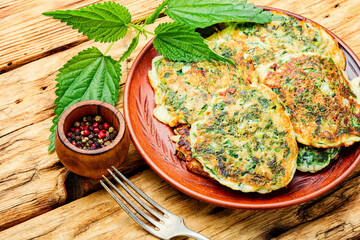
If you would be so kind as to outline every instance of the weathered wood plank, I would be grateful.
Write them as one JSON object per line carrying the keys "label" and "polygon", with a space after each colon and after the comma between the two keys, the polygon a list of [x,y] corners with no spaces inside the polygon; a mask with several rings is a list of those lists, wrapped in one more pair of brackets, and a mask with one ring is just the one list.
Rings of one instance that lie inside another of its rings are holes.
{"label": "weathered wood plank", "polygon": [[[269,239],[291,229],[291,233],[285,239],[336,239],[353,237],[360,235],[360,197],[358,193],[360,189],[360,168],[355,173],[330,194],[318,198],[308,203],[283,209],[263,211],[256,211],[227,209],[204,203],[186,196],[174,189],[166,183],[150,169],[131,178],[134,183],[156,201],[172,212],[183,217],[187,226],[213,239]],[[80,199],[6,230],[0,233],[0,239],[30,239],[34,238],[43,239],[88,239],[92,238],[99,239],[156,239],[148,234],[131,219],[103,189],[86,197]],[[283,239],[282,234],[276,239]]]}
{"label": "weathered wood plank", "polygon": [[[60,1],[4,1],[0,2],[0,23],[0,60],[7,69],[34,61],[21,67],[0,75],[1,96],[0,101],[0,162],[0,211],[2,218],[0,222],[1,229],[8,227],[61,205],[66,199],[63,183],[65,173],[55,154],[47,155],[47,150],[49,129],[53,115],[54,102],[55,77],[58,68],[78,52],[90,46],[97,46],[103,51],[108,46],[90,41],[82,43],[86,39],[79,37],[77,33],[57,21],[36,16],[42,12],[59,8]],[[357,193],[358,177],[349,181],[334,195],[328,195],[328,200],[317,204],[310,203],[288,209],[263,212],[222,209],[196,201],[176,191],[151,173],[146,173],[144,178],[135,181],[149,181],[153,178],[156,189],[150,189],[161,196],[176,199],[170,203],[164,202],[165,206],[186,218],[198,207],[205,209],[187,221],[189,226],[206,234],[215,239],[230,239],[243,236],[267,238],[273,236],[287,237],[296,236],[296,229],[301,229],[300,236],[305,236],[312,223],[305,223],[312,220],[318,227],[322,222],[316,219],[319,210],[328,213],[335,208],[326,208],[330,205],[342,207],[336,218],[346,211],[342,220],[347,224],[343,226],[345,235],[333,235],[338,236],[353,237],[360,225],[354,220],[358,215],[354,213],[354,218],[348,214],[352,210],[342,206],[345,202],[357,210],[353,203],[359,204],[357,195],[349,195],[351,190]],[[322,24],[340,37],[353,49],[356,54],[360,55],[360,43],[356,38],[359,27],[359,19],[360,1],[331,0],[309,1],[265,1],[253,1],[258,4],[281,8],[298,13]],[[89,237],[94,236],[105,239],[113,233],[120,234],[126,229],[131,230],[136,229],[123,213],[119,215],[123,220],[124,226],[118,225],[120,221],[115,222],[101,232],[104,224],[112,220],[104,217],[120,211],[116,205],[102,204],[101,199],[105,192],[101,191],[85,198],[84,202],[80,201],[66,205],[69,209],[59,208],[61,219],[68,221],[76,205],[91,202],[93,207],[78,213],[82,216],[88,214],[78,229],[82,231],[77,234],[68,233],[63,224],[59,229],[65,229],[65,236]],[[34,219],[0,234],[0,238],[7,236],[22,236],[15,233],[27,232],[31,236],[31,227],[41,228],[36,225],[39,218],[47,224],[52,218],[52,212]],[[152,1],[131,1],[133,11],[145,11],[158,5]],[[109,53],[117,59],[125,49],[132,38],[128,37],[116,44]],[[145,164],[132,146],[128,164],[134,167]],[[95,2],[94,1],[70,1],[60,4],[64,8],[75,8]],[[62,236],[60,232],[46,234],[46,230],[62,221],[54,220],[54,224],[44,228],[44,236]],[[130,239],[140,236],[152,239],[141,231],[136,233],[126,232]],[[125,62],[123,66],[122,82],[124,82],[131,62]],[[132,54],[131,61],[148,40],[142,39],[136,52]],[[321,232],[315,232],[320,236],[335,232],[329,228]],[[329,217],[328,221],[335,229],[343,229]],[[197,228],[199,219],[210,226]],[[122,99],[120,95],[117,107],[122,108]],[[230,223],[226,228],[219,220]],[[352,234],[348,224],[349,220],[353,225]],[[299,227],[286,233],[285,231],[299,225]],[[160,203],[163,199],[152,195]],[[33,61],[48,54],[53,55]],[[89,228],[87,221],[94,222]],[[248,221],[254,217],[258,221]],[[12,61],[12,66],[5,66]],[[256,223],[263,226],[259,229]],[[299,213],[305,221],[298,217]],[[269,227],[265,219],[269,219]],[[160,21],[167,21],[166,17]],[[15,52],[6,52],[10,49]],[[155,27],[150,26],[149,31]],[[142,3],[144,8],[139,7]],[[184,208],[183,202],[187,204]],[[162,192],[163,187],[166,191]]]}
{"label": "weathered wood plank", "polygon": [[[63,23],[41,15],[42,12],[60,9],[75,9],[103,1],[97,0],[71,1],[54,0],[50,1],[46,0],[19,0],[15,1],[5,0],[0,0],[0,73],[4,72],[35,60],[72,47],[88,40],[83,36]],[[136,20],[146,16],[152,13],[161,0],[117,0],[117,2],[127,7],[132,15],[132,20]]]}
{"label": "weathered wood plank", "polygon": [[[64,203],[68,198],[64,183],[66,179],[66,169],[60,164],[56,154],[48,154],[46,147],[48,142],[41,134],[48,134],[49,123],[40,122],[20,130],[15,134],[10,134],[0,139],[0,144],[3,148],[0,154],[0,200],[2,204],[0,206],[0,231],[6,228],[50,210]],[[128,172],[145,165],[145,163],[132,144],[124,164],[120,167],[124,172]],[[85,194],[90,190],[96,189],[96,186],[89,186]]]}
{"label": "weathered wood plank", "polygon": [[[56,83],[54,80],[59,68],[63,66],[67,61],[84,49],[95,46],[104,52],[109,44],[102,44],[89,41],[63,52],[60,52],[34,62],[27,64],[20,68],[0,75],[0,89],[7,89],[1,92],[0,109],[0,137],[1,137],[22,127],[48,119],[53,116],[54,101],[56,97],[54,93]],[[139,45],[127,61],[122,63],[122,71],[121,84],[125,83],[127,74],[134,59],[141,49],[149,40],[141,37]],[[129,35],[113,46],[109,53],[113,58],[118,59],[127,48],[132,39],[133,35]],[[122,103],[122,93],[120,91],[118,101],[118,107],[122,107],[119,104]],[[147,27],[149,30],[153,31],[156,25]],[[158,22],[168,21],[167,17]],[[11,123],[7,120],[12,119]]]}
{"label": "weathered wood plank", "polygon": [[[97,2],[103,2],[98,0],[75,1],[48,1],[44,0],[28,1],[24,0],[18,1],[1,0],[0,3],[0,73],[9,70],[53,53],[65,50],[86,41],[85,37],[61,23],[45,17],[40,14],[45,11],[50,11],[58,9],[76,9]],[[337,34],[342,33],[350,33],[342,35],[345,41],[351,38],[351,34],[356,34],[358,22],[349,16],[359,11],[358,0],[354,1],[349,1],[345,0],[339,1],[334,0],[326,1],[325,0],[313,2],[309,1],[303,2],[294,0],[289,2],[265,0],[266,1],[251,1],[259,5],[276,7],[296,12],[312,19],[326,26]],[[142,1],[126,0],[127,1],[116,1],[128,7],[133,16],[133,20],[146,16],[151,13],[154,9],[161,1],[159,0]]]}
{"label": "weathered wood plank", "polygon": [[[49,130],[52,123],[55,96],[54,94],[57,69],[78,52],[91,46],[97,46],[103,51],[107,48],[106,44],[93,43],[91,40],[63,52],[58,53],[25,65],[15,70],[0,75],[0,89],[6,89],[2,94],[0,108],[0,195],[0,213],[2,217],[0,221],[0,230],[8,227],[52,209],[64,203],[67,197],[63,182],[65,178],[65,172],[56,155],[47,153]],[[145,165],[141,157],[132,144],[124,168],[130,171]],[[126,49],[133,36],[128,36],[121,42],[114,45],[109,53],[118,59]],[[123,65],[123,75],[120,82],[124,83],[129,67],[141,48],[149,41],[142,37],[137,49]],[[124,84],[122,84],[118,99],[117,106],[122,112],[123,92]],[[156,25],[148,27],[152,31]]]}

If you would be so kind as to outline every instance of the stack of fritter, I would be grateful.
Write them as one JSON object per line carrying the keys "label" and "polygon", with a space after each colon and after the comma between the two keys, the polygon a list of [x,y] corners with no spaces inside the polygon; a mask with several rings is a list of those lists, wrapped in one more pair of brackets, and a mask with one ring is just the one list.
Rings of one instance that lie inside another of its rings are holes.
{"label": "stack of fritter", "polygon": [[315,23],[291,17],[279,12],[274,11],[274,15],[280,15],[284,19],[264,25],[256,24],[230,24],[223,30],[214,34],[207,39],[209,46],[216,52],[235,61],[236,66],[213,62],[185,63],[173,62],[162,57],[155,58],[149,76],[150,82],[154,89],[156,108],[153,114],[158,120],[174,128],[174,139],[177,143],[177,156],[186,161],[189,170],[213,179],[233,189],[248,192],[267,193],[285,186],[291,181],[296,169],[307,172],[316,172],[326,167],[330,161],[338,156],[341,147],[350,145],[360,140],[360,105],[358,101],[359,84],[350,84],[345,71],[345,58],[336,41],[323,29]]}

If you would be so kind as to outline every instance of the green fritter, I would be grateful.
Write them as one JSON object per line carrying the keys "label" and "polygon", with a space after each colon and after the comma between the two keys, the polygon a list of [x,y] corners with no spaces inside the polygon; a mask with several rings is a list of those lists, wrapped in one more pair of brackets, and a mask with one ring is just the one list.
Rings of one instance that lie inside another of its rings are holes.
{"label": "green fritter", "polygon": [[[295,138],[302,144],[313,146],[302,147],[298,160],[298,170],[314,172],[326,167],[337,151],[337,147],[348,146],[360,140],[360,78],[349,82],[344,71],[346,62],[344,54],[331,34],[317,24],[308,20],[300,20],[278,11],[272,11],[277,19],[268,24],[240,23],[223,23],[213,28],[214,34],[204,41],[217,53],[234,61],[236,66],[222,63],[205,61],[196,63],[174,62],[160,56],[153,59],[152,68],[148,75],[155,94],[155,103],[154,116],[160,121],[172,127],[176,127],[177,156],[186,162],[188,169],[203,176],[210,177],[231,188],[245,192],[255,192],[266,193],[285,186],[290,182],[296,169],[297,145]],[[190,139],[187,134],[191,124]],[[321,151],[315,148],[329,148]]]}
{"label": "green fritter", "polygon": [[360,140],[360,105],[356,100],[357,98],[347,79],[346,73],[340,70],[331,58],[322,57],[316,54],[304,54],[300,55],[289,55],[274,63],[268,65],[259,70],[259,77],[261,82],[271,88],[279,97],[289,112],[291,121],[293,125],[298,141],[303,144],[321,148],[348,146]]}
{"label": "green fritter", "polygon": [[153,59],[152,68],[148,75],[152,86],[155,92],[155,102],[157,105],[154,111],[154,116],[162,122],[172,127],[182,123],[187,123],[191,124],[197,120],[211,100],[213,93],[220,89],[225,89],[237,86],[243,84],[248,84],[257,80],[257,76],[254,68],[249,59],[244,56],[244,49],[245,45],[239,42],[225,40],[222,36],[215,34],[217,36],[211,38],[210,45],[214,47],[219,54],[231,58],[235,61],[236,66],[223,63],[203,61],[205,62],[189,63],[177,62],[171,61],[160,56]]}
{"label": "green fritter", "polygon": [[345,69],[345,58],[343,53],[339,47],[337,41],[325,30],[317,24],[306,20],[300,20],[280,12],[276,11],[272,11],[275,16],[281,16],[282,20],[273,21],[265,25],[248,23],[244,24],[238,24],[236,29],[231,29],[231,27],[225,31],[227,32],[231,30],[232,39],[240,41],[245,43],[247,47],[247,52],[251,57],[251,59],[255,67],[262,64],[266,64],[272,61],[276,61],[285,54],[292,53],[299,53],[308,52],[321,54],[322,56],[331,57],[338,66],[343,70]]}
{"label": "green fritter", "polygon": [[206,39],[207,45],[217,53],[225,57],[230,58],[236,62],[236,67],[226,64],[213,62],[185,63],[173,62],[160,57],[154,59],[152,69],[149,73],[150,82],[155,92],[155,102],[157,106],[154,111],[155,117],[162,122],[171,126],[183,123],[191,124],[197,120],[210,101],[214,92],[218,90],[237,86],[241,84],[257,83],[257,68],[273,61],[277,61],[289,53],[300,54],[304,52],[315,52],[332,58],[341,69],[345,69],[345,58],[336,41],[331,35],[318,25],[309,21],[300,20],[273,10],[274,15],[278,15],[283,20],[273,21],[265,25],[257,24],[241,24],[229,23],[228,27]]}
{"label": "green fritter", "polygon": [[297,145],[290,120],[285,110],[274,93],[264,85],[256,86],[240,86],[235,89],[217,92],[201,119],[191,126],[190,137],[192,156],[203,165],[203,170],[220,183],[233,189],[245,192],[252,192],[267,193],[286,186],[292,179],[296,169]]}
{"label": "green fritter", "polygon": [[297,170],[304,172],[309,172],[314,173],[319,171],[323,169],[329,165],[331,160],[336,159],[339,155],[342,148],[316,148],[311,146],[307,146],[299,144],[298,149],[297,166]]}

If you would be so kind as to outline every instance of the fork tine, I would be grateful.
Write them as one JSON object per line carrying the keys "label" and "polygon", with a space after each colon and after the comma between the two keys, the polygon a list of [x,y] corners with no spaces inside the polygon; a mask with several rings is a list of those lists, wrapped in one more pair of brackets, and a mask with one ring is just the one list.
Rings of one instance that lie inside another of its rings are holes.
{"label": "fork tine", "polygon": [[148,202],[153,206],[164,213],[165,214],[173,214],[154,201],[132,183],[120,172],[113,166],[112,165],[113,170],[120,176],[123,181],[124,181],[133,189]]}
{"label": "fork tine", "polygon": [[128,213],[131,218],[142,227],[146,230],[152,234],[156,235],[157,234],[156,230],[152,228],[146,224],[139,218],[123,203],[112,191],[101,179],[100,182],[101,184],[106,190],[120,206],[124,209],[126,213]]}
{"label": "fork tine", "polygon": [[[159,228],[160,227],[159,225],[160,223],[152,218],[150,217],[139,208],[127,197],[107,178],[103,175],[103,177],[106,181],[121,197],[137,212],[144,218],[149,222],[155,226]],[[115,199],[119,204],[120,198],[118,202],[116,199]],[[123,188],[123,183],[121,183],[121,184]],[[114,197],[113,194],[112,196]]]}
{"label": "fork tine", "polygon": [[[126,190],[128,194],[132,196],[138,203],[150,213],[160,220],[164,219],[163,218],[163,216],[156,212],[152,209],[139,198],[125,185],[124,184],[109,168],[108,170],[109,172],[113,177],[122,187],[122,188]],[[116,169],[116,171],[118,174],[123,180],[126,179],[125,181],[131,186],[132,185],[134,186],[129,180],[118,171]],[[131,185],[129,184],[130,182],[131,184]]]}

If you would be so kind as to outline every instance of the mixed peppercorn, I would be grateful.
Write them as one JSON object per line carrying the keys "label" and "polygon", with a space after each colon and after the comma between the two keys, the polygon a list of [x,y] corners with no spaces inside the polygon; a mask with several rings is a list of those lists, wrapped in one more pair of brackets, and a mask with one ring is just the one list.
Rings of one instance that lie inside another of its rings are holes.
{"label": "mixed peppercorn", "polygon": [[75,121],[70,129],[66,134],[67,139],[76,147],[86,150],[93,150],[97,149],[102,148],[110,144],[116,137],[118,133],[115,128],[111,126],[103,120],[102,116],[98,115],[94,116],[84,116],[81,120]]}

